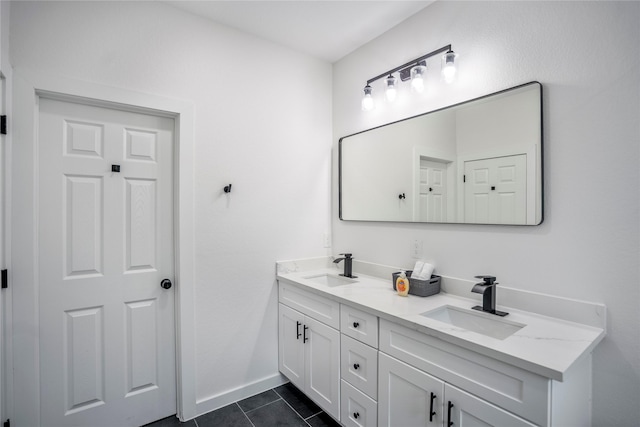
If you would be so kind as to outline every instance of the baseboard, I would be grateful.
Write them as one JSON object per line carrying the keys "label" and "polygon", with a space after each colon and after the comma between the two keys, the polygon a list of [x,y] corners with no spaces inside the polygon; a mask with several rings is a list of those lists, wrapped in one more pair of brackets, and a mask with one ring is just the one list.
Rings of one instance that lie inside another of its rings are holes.
{"label": "baseboard", "polygon": [[[249,384],[233,389],[202,399],[196,401],[196,417],[228,405],[243,399],[253,396],[281,385],[288,382],[288,379],[279,373],[272,376],[267,377]],[[187,421],[187,419],[180,421]]]}

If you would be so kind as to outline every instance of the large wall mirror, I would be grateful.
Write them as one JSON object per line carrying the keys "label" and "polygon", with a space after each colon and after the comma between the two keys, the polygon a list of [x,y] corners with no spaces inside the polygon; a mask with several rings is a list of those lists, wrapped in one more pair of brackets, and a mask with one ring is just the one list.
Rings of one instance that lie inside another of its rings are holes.
{"label": "large wall mirror", "polygon": [[539,225],[542,221],[542,85],[537,82],[532,82],[449,107],[368,130],[341,138],[339,142],[339,211],[341,220],[522,225]]}

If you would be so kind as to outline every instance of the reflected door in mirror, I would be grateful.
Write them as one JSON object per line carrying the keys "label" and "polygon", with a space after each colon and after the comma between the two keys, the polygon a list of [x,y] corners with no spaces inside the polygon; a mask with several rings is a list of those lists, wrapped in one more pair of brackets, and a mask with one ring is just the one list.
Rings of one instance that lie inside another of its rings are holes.
{"label": "reflected door in mirror", "polygon": [[471,161],[465,162],[465,198],[464,202],[465,212],[465,222],[470,223],[493,224],[523,224],[526,220],[526,155],[511,156]]}
{"label": "reflected door in mirror", "polygon": [[446,208],[447,204],[447,200],[446,163],[421,159],[420,162],[419,207],[418,220],[422,222],[446,222],[447,216]]}

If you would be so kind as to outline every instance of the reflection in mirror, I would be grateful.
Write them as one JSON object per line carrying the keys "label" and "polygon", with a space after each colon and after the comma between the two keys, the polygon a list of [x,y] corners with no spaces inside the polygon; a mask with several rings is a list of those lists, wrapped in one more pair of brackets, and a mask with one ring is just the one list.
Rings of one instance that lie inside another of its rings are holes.
{"label": "reflection in mirror", "polygon": [[341,138],[339,143],[340,193],[340,220],[527,225],[536,225],[542,223],[542,88],[539,82],[533,82],[480,98]]}

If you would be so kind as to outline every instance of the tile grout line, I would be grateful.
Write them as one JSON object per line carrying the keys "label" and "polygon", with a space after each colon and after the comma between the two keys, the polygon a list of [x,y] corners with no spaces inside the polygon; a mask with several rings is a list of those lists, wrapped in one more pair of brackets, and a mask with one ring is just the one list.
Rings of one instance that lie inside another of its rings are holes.
{"label": "tile grout line", "polygon": [[242,409],[244,413],[247,414],[254,411],[265,407],[280,400],[284,400],[278,394],[278,398],[270,402],[260,406],[247,411],[245,411],[240,407],[241,411]]}
{"label": "tile grout line", "polygon": [[320,410],[320,411],[316,413],[311,415],[305,419],[305,421],[322,413],[323,411],[324,410]]}
{"label": "tile grout line", "polygon": [[235,402],[236,405],[241,411],[245,417],[249,422],[252,427],[256,427],[255,426],[251,420],[248,416],[246,412],[242,409],[238,403],[239,402]]}
{"label": "tile grout line", "polygon": [[274,388],[273,390],[283,401],[304,423],[311,427],[311,425],[287,402],[287,400],[282,397]]}

